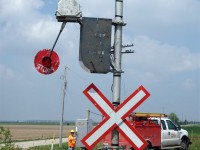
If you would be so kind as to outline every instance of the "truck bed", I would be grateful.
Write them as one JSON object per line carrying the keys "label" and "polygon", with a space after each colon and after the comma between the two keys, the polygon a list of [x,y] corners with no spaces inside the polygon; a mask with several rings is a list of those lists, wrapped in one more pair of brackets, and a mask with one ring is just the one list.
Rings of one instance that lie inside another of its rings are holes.
{"label": "truck bed", "polygon": [[[135,124],[132,124],[133,128],[135,128],[146,141],[151,141],[149,142],[153,145],[150,146],[157,147],[161,146],[161,125],[156,123],[157,122],[145,121],[141,121],[139,122],[135,122]],[[119,146],[124,147],[126,148],[124,149],[130,149],[131,147],[131,146],[125,138],[120,134],[119,135]],[[104,143],[108,144],[110,147],[111,143],[111,132],[104,138],[103,143]]]}

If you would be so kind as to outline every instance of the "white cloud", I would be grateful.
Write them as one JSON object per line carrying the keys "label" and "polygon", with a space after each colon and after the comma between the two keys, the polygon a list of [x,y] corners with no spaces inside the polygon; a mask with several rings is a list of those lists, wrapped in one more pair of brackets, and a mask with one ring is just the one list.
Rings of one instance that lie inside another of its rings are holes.
{"label": "white cloud", "polygon": [[9,51],[15,53],[16,47],[17,49],[17,54],[22,54],[20,55],[26,54],[28,49],[33,49],[37,47],[42,47],[42,45],[47,45],[46,49],[50,45],[47,43],[53,39],[55,39],[55,37],[58,31],[59,25],[54,19],[53,21],[53,16],[49,14],[42,13],[40,9],[44,9],[44,1],[40,0],[28,0],[30,1],[22,0],[1,0],[0,5],[2,13],[0,13],[0,27],[2,32],[0,36],[1,40],[2,38],[2,43],[4,43],[0,48],[0,52],[3,51]]}
{"label": "white cloud", "polygon": [[150,1],[142,0],[128,0],[130,1],[124,2],[126,9],[124,9],[124,21],[127,22],[127,26],[124,29],[129,31],[125,34],[134,35],[146,35],[154,39],[161,41],[166,42],[166,41],[174,45],[175,44],[181,46],[190,45],[190,47],[196,48],[196,51],[198,51],[197,47],[194,46],[199,43],[200,25],[200,20],[197,14],[200,14],[200,2],[196,0],[148,0]]}
{"label": "white cloud", "polygon": [[103,1],[101,0],[87,0],[81,1],[83,0],[78,0],[78,1],[81,6],[81,10],[83,14],[84,17],[89,17],[110,18],[114,18],[115,4],[115,2],[113,1],[108,0],[110,1],[101,2]]}
{"label": "white cloud", "polygon": [[24,26],[24,30],[22,30],[25,37],[28,38],[29,41],[33,41],[38,42],[42,40],[45,41],[49,41],[49,39],[55,38],[56,32],[56,31],[60,31],[58,30],[58,26],[57,22],[53,21],[51,20],[53,19],[49,19],[48,18],[44,19],[38,19],[38,21],[30,24],[26,24],[30,26]]}
{"label": "white cloud", "polygon": [[146,36],[137,36],[134,41],[134,45],[133,50],[134,48],[135,52],[136,53],[123,56],[123,63],[125,67],[125,71],[127,70],[131,70],[130,73],[141,81],[146,82],[152,82],[150,83],[156,82],[163,81],[167,78],[173,75],[173,76],[182,73],[182,74],[191,72],[196,71],[200,69],[200,53],[195,53],[191,50],[185,47],[179,47],[165,43],[155,40],[153,40]]}
{"label": "white cloud", "polygon": [[183,71],[190,71],[200,69],[200,55],[199,53],[195,54],[197,53],[192,53],[188,51],[179,51],[180,53],[179,58],[177,55],[177,62],[175,62],[171,68],[172,71],[178,71],[176,72]]}
{"label": "white cloud", "polygon": [[183,84],[184,88],[187,89],[191,90],[195,88],[196,86],[196,84],[194,80],[190,78],[188,78],[188,80],[187,78]]}
{"label": "white cloud", "polygon": [[0,20],[3,20],[8,22],[13,21],[16,23],[17,22],[19,22],[24,19],[29,20],[34,19],[33,17],[39,8],[40,9],[44,4],[45,3],[41,0],[28,0],[30,1],[22,0],[1,0],[0,3],[1,8],[0,12],[1,11],[0,15],[1,19]]}
{"label": "white cloud", "polygon": [[0,64],[0,78],[4,80],[10,80],[17,79],[16,73],[14,73],[14,71],[10,68],[9,68],[2,64]]}
{"label": "white cloud", "polygon": [[[144,0],[129,0],[126,2],[124,2],[125,8],[126,6],[125,12],[131,14],[131,12],[133,13],[134,17],[131,15],[127,15],[127,17],[131,18],[135,18],[136,20],[151,21],[146,23],[149,23],[147,24],[155,23],[155,20],[163,23],[167,25],[177,23],[181,23],[186,22],[184,23],[189,24],[192,22],[188,22],[188,19],[197,22],[199,22],[200,20],[196,18],[194,14],[198,13],[199,12],[200,2],[196,0],[175,0],[177,1],[171,0],[152,0],[148,1]],[[134,20],[131,20],[138,24],[140,22],[135,22]]]}
{"label": "white cloud", "polygon": [[188,48],[184,47],[179,47],[167,44],[168,43],[162,43],[156,40],[153,40],[146,36],[139,36],[135,38],[134,42],[135,46],[134,48],[136,52],[135,53],[134,59],[128,61],[132,61],[134,63],[138,64],[142,64],[142,66],[146,68],[150,67],[152,70],[156,70],[159,68],[161,68],[157,71],[170,72],[175,72],[186,71],[195,70],[200,68],[200,53],[195,53],[191,52]]}

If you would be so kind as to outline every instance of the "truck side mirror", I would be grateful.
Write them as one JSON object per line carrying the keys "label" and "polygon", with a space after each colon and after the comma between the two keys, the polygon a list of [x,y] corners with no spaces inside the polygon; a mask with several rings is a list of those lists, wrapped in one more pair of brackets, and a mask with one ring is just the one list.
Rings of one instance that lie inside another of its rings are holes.
{"label": "truck side mirror", "polygon": [[176,126],[177,128],[177,130],[181,130],[181,127],[178,123],[178,126]]}

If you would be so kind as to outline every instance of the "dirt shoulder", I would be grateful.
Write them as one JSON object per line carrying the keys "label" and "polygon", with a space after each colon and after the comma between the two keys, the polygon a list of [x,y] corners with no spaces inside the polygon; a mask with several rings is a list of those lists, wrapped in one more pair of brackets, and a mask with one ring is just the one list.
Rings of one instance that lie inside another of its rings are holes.
{"label": "dirt shoulder", "polygon": [[[16,141],[31,140],[49,139],[52,139],[54,135],[54,137],[59,137],[60,133],[60,126],[58,125],[0,125],[1,126],[6,127],[4,128],[9,128],[11,132],[12,136],[12,140]],[[68,126],[64,125],[63,128],[63,137],[67,137],[69,135],[69,131],[72,129],[76,129],[75,128],[74,126]]]}

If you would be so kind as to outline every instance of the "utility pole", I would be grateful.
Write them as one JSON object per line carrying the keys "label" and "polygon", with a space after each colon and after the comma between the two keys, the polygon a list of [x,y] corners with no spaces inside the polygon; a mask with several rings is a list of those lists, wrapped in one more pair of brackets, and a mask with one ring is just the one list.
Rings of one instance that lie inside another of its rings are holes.
{"label": "utility pole", "polygon": [[[115,19],[113,22],[113,23],[115,26],[114,46],[114,63],[113,80],[113,105],[116,110],[117,107],[120,103],[121,84],[121,72],[122,74],[121,65],[122,47],[122,26],[124,26],[125,25],[123,21],[123,0],[115,0]],[[112,132],[112,140],[111,138],[112,143],[112,147],[117,149],[119,146],[119,133],[115,128]]]}
{"label": "utility pole", "polygon": [[59,145],[60,149],[62,147],[62,143],[63,131],[63,125],[64,111],[64,101],[66,92],[67,84],[67,76],[66,78],[67,71],[67,67],[65,67],[64,74],[64,81],[63,92],[61,104],[61,113],[60,128],[60,134]]}

